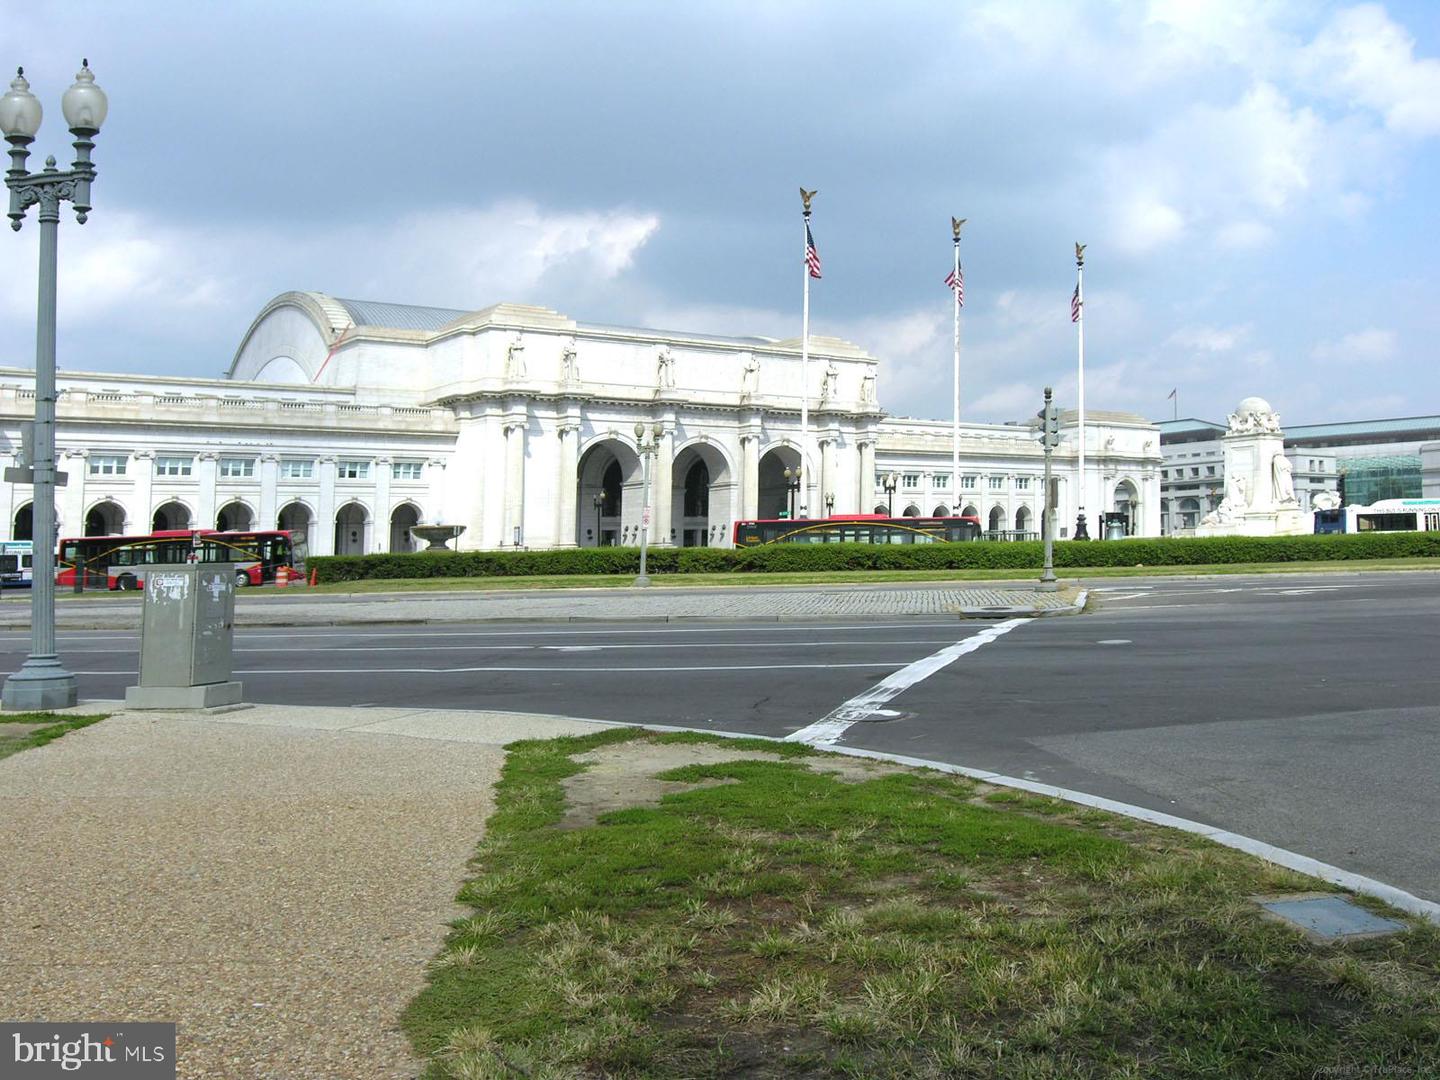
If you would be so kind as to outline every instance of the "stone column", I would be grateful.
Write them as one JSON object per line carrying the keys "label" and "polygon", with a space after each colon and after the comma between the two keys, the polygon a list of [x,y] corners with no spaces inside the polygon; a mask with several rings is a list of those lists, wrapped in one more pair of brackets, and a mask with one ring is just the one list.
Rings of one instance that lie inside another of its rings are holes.
{"label": "stone column", "polygon": [[[454,515],[445,500],[446,460],[442,458],[432,458],[425,463],[425,473],[428,484],[427,506],[422,508],[421,523],[432,524],[452,524]],[[459,545],[458,539],[456,545],[457,549]]]}
{"label": "stone column", "polygon": [[196,470],[196,512],[192,527],[198,529],[213,529],[216,524],[218,464],[217,454],[213,452],[203,452],[197,455]]}
{"label": "stone column", "polygon": [[841,506],[839,494],[835,489],[834,454],[836,438],[833,433],[826,432],[819,438],[820,460],[820,482],[816,505],[812,511],[812,516],[819,517],[827,513],[825,499],[827,495],[836,495],[836,507]]}
{"label": "stone column", "polygon": [[151,532],[153,523],[153,499],[154,453],[150,450],[139,450],[132,455],[130,469],[133,475],[132,504],[128,511],[132,519],[126,522],[123,529],[125,533],[142,534]]}
{"label": "stone column", "polygon": [[654,455],[652,481],[652,503],[653,511],[650,532],[650,544],[657,546],[671,546],[673,486],[673,464],[674,424],[673,419],[664,423],[664,433],[660,438]]}
{"label": "stone column", "polygon": [[370,550],[376,553],[388,552],[390,548],[391,534],[391,504],[392,459],[388,457],[378,457],[375,462],[375,481],[374,512],[375,524],[372,532]]}
{"label": "stone column", "polygon": [[873,509],[875,489],[875,442],[873,438],[859,440],[857,444],[858,458],[858,472],[856,498],[856,513],[869,513]]}
{"label": "stone column", "polygon": [[260,463],[260,495],[255,526],[256,530],[270,530],[278,527],[278,475],[279,459],[277,454],[261,454]]}
{"label": "stone column", "polygon": [[740,520],[754,520],[758,515],[758,480],[759,434],[755,432],[747,432],[740,435],[741,449]]}
{"label": "stone column", "polygon": [[[14,520],[17,507],[16,484],[9,482],[0,483],[0,514],[4,515],[4,525],[0,535],[13,540]],[[0,455],[0,467],[8,468],[15,466],[15,454],[3,451]]]}
{"label": "stone column", "polygon": [[[55,493],[57,505],[64,507],[57,517],[63,520],[59,530],[62,536],[83,536],[85,529],[86,486],[88,478],[88,450],[64,450],[64,464],[62,470],[68,474],[66,488],[57,488]],[[32,522],[37,520],[32,503]],[[42,538],[37,535],[33,539],[38,543]]]}
{"label": "stone column", "polygon": [[557,512],[552,543],[557,547],[576,547],[578,534],[577,495],[580,424],[572,419],[558,424],[557,435],[559,440],[558,467],[556,500]]}
{"label": "stone column", "polygon": [[322,456],[319,460],[319,492],[316,509],[316,517],[308,539],[310,552],[320,555],[334,555],[337,462],[335,456]]}
{"label": "stone column", "polygon": [[525,544],[523,515],[524,509],[525,459],[527,421],[522,418],[507,418],[503,423],[505,443],[505,484],[503,526],[501,546],[513,546],[516,541],[516,529],[520,530],[520,544]]}

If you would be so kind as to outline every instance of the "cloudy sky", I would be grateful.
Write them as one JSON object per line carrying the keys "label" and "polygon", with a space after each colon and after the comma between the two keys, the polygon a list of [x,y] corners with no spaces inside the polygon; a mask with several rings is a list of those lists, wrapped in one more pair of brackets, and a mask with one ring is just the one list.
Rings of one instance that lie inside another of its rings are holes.
{"label": "cloudy sky", "polygon": [[[1262,394],[1292,423],[1440,412],[1440,254],[1440,4],[1194,0],[954,3],[377,3],[2,3],[0,63],[23,64],[48,114],[34,150],[69,159],[58,101],[84,54],[111,98],[90,223],[61,225],[60,363],[63,368],[219,375],[263,302],[286,289],[469,309],[506,299],[547,305],[583,321],[784,337],[800,332],[800,185],[819,189],[813,226],[826,274],[812,292],[812,333],[848,337],[881,358],[881,402],[896,415],[948,416],[950,370],[949,215],[965,216],[964,416],[999,421],[1032,414],[1045,383],[1074,400],[1073,241],[1087,241],[1087,402],[1166,418],[1177,386],[1181,414],[1220,419],[1242,395]],[[0,238],[0,365],[32,362],[36,226]]]}

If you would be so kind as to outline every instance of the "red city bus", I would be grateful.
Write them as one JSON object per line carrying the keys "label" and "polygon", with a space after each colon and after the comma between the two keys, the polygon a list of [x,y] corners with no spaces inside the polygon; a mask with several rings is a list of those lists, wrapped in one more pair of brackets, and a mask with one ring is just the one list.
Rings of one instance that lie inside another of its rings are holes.
{"label": "red city bus", "polygon": [[222,532],[213,530],[178,530],[158,532],[141,536],[108,536],[61,539],[57,559],[56,585],[74,587],[78,567],[83,566],[85,586],[118,590],[141,589],[151,567],[198,562],[234,562],[236,586],[258,585],[275,582],[277,569],[285,567],[303,579],[306,555],[304,537],[283,530]]}
{"label": "red city bus", "polygon": [[973,516],[887,518],[883,515],[855,514],[814,519],[767,519],[736,522],[733,535],[734,546],[738,548],[776,543],[896,543],[900,544],[974,541],[981,537],[980,519]]}

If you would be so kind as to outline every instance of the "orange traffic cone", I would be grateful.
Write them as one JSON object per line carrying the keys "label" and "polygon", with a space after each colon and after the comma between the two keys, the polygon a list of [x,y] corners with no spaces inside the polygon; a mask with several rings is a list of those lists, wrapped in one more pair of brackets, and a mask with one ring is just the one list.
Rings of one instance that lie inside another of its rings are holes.
{"label": "orange traffic cone", "polygon": [[309,581],[309,585],[313,587],[318,584],[318,570],[313,568],[312,567],[310,574]]}

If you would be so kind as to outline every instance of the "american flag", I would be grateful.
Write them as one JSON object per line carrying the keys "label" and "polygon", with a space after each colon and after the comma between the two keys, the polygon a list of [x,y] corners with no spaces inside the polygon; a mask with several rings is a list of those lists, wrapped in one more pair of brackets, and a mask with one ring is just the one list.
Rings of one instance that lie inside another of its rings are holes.
{"label": "american flag", "polygon": [[954,291],[957,305],[963,308],[964,298],[963,269],[956,268],[952,270],[945,280],[945,284]]}
{"label": "american flag", "polygon": [[1071,299],[1071,314],[1072,322],[1078,322],[1081,315],[1082,302],[1080,296],[1079,287],[1078,282]]}
{"label": "american flag", "polygon": [[810,277],[818,279],[822,278],[821,269],[821,262],[807,221],[806,226],[806,249],[805,260]]}

